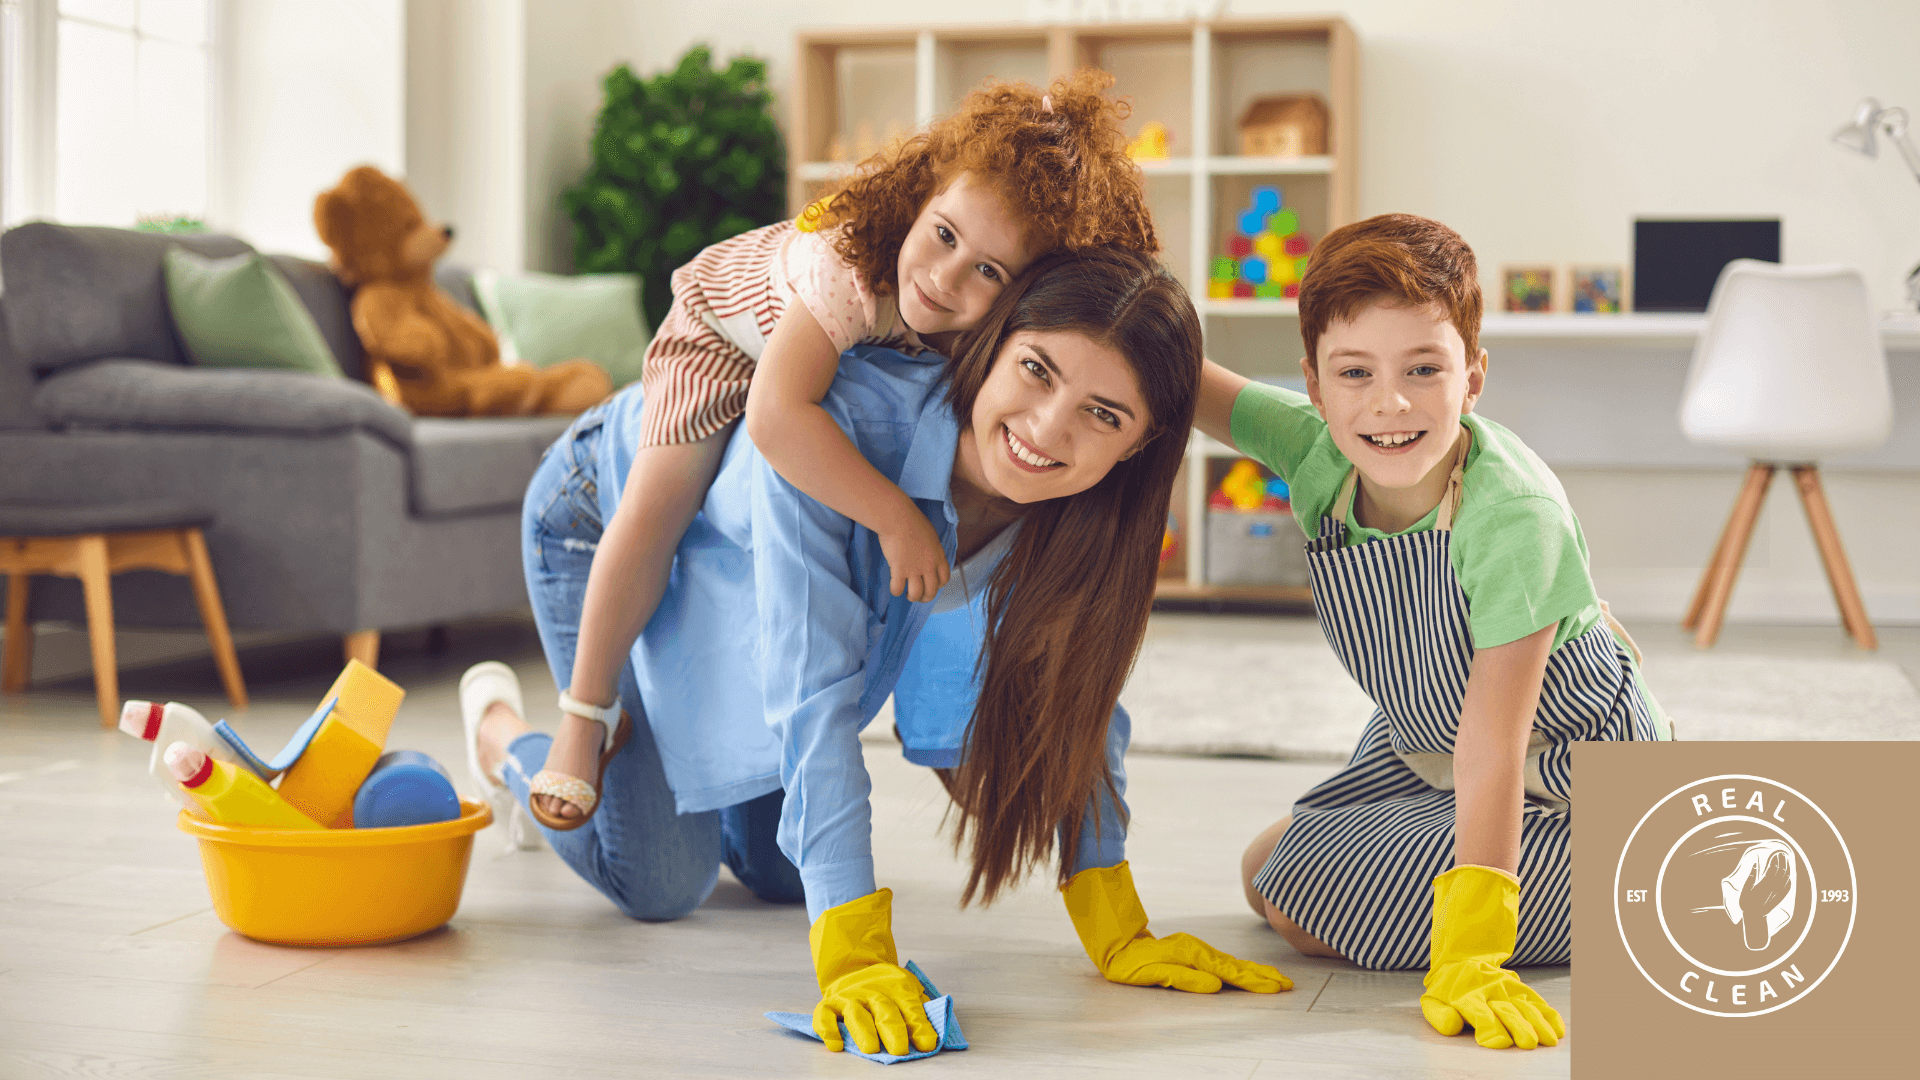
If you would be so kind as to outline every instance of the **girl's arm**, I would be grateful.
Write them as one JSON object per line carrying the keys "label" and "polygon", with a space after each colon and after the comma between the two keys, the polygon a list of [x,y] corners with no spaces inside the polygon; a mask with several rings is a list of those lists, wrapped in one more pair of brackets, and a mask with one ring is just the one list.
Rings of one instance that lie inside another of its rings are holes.
{"label": "girl's arm", "polygon": [[781,317],[756,367],[750,387],[745,416],[746,432],[772,468],[791,484],[829,508],[864,525],[878,535],[889,566],[891,592],[917,602],[930,600],[950,575],[945,552],[930,522],[908,496],[876,470],[820,405],[838,369],[839,355],[828,335],[804,304],[793,302]]}
{"label": "girl's arm", "polygon": [[1520,857],[1525,758],[1557,622],[1519,640],[1475,652],[1465,694],[1455,750],[1454,781],[1456,796],[1456,864],[1494,867],[1517,875]]}
{"label": "girl's arm", "polygon": [[1249,380],[1207,359],[1204,363],[1200,390],[1195,416],[1195,425],[1212,438],[1238,451],[1231,438],[1231,422],[1235,400]]}

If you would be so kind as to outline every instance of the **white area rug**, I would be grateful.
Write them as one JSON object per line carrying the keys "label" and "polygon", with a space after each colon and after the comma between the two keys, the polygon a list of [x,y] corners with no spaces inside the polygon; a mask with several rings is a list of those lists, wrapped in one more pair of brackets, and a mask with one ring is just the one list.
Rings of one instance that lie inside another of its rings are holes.
{"label": "white area rug", "polygon": [[[1311,621],[1158,616],[1122,701],[1133,718],[1134,751],[1196,755],[1238,755],[1312,761],[1345,761],[1373,710],[1371,702],[1345,672]],[[1646,682],[1684,740],[1870,740],[1920,739],[1920,692],[1897,664],[1879,659],[1800,659],[1728,654],[1649,656],[1645,669]]]}

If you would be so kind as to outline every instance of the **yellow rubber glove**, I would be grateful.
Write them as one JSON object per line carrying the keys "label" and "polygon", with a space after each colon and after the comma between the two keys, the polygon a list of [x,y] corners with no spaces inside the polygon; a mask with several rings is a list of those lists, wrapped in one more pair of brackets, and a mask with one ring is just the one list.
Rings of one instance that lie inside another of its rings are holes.
{"label": "yellow rubber glove", "polygon": [[1184,932],[1160,939],[1147,932],[1148,921],[1136,892],[1127,862],[1112,867],[1087,869],[1075,875],[1062,891],[1067,909],[1090,960],[1109,981],[1136,986],[1163,986],[1195,993],[1216,993],[1225,982],[1259,994],[1292,989],[1292,981],[1268,965],[1240,960]]}
{"label": "yellow rubber glove", "polygon": [[1516,943],[1519,878],[1502,870],[1478,865],[1462,865],[1436,878],[1429,972],[1423,981],[1428,991],[1419,999],[1424,1017],[1442,1035],[1453,1036],[1471,1024],[1478,1044],[1493,1049],[1555,1045],[1567,1030],[1559,1014],[1513,972],[1500,966],[1511,956]]}
{"label": "yellow rubber glove", "polygon": [[832,1052],[846,1049],[838,1022],[844,1021],[848,1033],[862,1053],[879,1053],[883,1043],[888,1054],[903,1055],[911,1048],[930,1052],[939,1041],[922,1005],[928,1000],[918,979],[898,964],[890,927],[891,889],[884,889],[825,911],[811,926],[810,944],[822,999],[813,1012],[813,1030]]}

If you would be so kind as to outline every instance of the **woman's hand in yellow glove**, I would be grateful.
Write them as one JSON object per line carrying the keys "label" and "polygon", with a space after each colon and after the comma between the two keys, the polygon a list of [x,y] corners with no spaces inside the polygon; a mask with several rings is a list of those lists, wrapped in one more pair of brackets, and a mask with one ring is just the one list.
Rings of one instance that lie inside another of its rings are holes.
{"label": "woman's hand in yellow glove", "polygon": [[1159,939],[1147,932],[1147,919],[1136,893],[1127,862],[1114,867],[1089,869],[1075,875],[1062,891],[1070,917],[1091,960],[1108,980],[1128,985],[1163,986],[1195,993],[1216,993],[1224,983],[1262,994],[1292,989],[1292,981],[1268,965],[1240,960],[1184,932]]}
{"label": "woman's hand in yellow glove", "polygon": [[1471,1024],[1477,1043],[1490,1049],[1552,1047],[1567,1031],[1559,1014],[1511,971],[1500,966],[1512,955],[1517,937],[1518,878],[1501,870],[1466,864],[1436,878],[1430,969],[1424,981],[1427,991],[1420,1000],[1423,1015],[1437,1032],[1452,1037]]}
{"label": "woman's hand in yellow glove", "polygon": [[938,1037],[922,1005],[928,1000],[918,979],[899,965],[890,927],[891,889],[883,889],[825,911],[814,923],[810,932],[810,944],[822,998],[813,1013],[813,1030],[832,1052],[845,1050],[840,1022],[861,1053],[878,1054],[883,1044],[888,1054],[903,1055],[911,1050],[930,1051],[938,1045]]}

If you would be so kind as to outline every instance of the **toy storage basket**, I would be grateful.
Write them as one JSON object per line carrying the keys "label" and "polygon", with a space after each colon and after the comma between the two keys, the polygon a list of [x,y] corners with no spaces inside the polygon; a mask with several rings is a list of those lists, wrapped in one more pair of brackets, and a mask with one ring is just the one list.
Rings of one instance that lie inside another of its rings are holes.
{"label": "toy storage basket", "polygon": [[462,800],[462,816],[451,821],[393,828],[307,830],[271,830],[226,826],[180,812],[178,828],[197,838],[212,900],[218,917],[232,929],[254,940],[285,945],[334,946],[382,944],[418,935],[448,922],[459,905],[475,833],[492,822],[492,813],[484,803]]}

